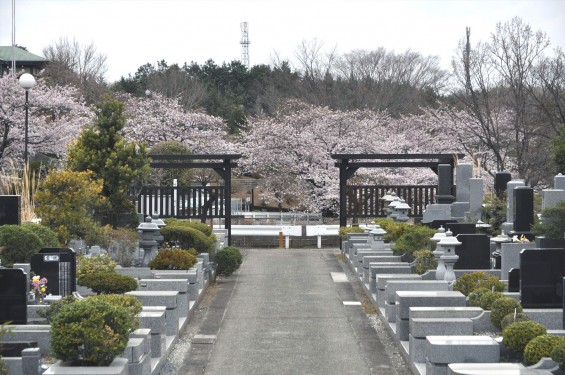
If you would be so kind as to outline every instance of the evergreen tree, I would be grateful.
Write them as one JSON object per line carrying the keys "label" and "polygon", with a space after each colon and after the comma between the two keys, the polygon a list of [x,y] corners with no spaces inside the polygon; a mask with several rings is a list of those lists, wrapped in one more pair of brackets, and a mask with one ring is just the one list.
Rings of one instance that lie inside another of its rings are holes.
{"label": "evergreen tree", "polygon": [[110,203],[110,210],[104,214],[109,224],[116,225],[121,214],[131,214],[133,223],[137,221],[135,206],[128,195],[128,191],[130,187],[145,178],[149,171],[146,146],[126,141],[122,134],[122,130],[126,120],[123,103],[108,96],[103,96],[101,102],[96,105],[96,119],[94,124],[85,128],[78,139],[70,147],[68,157],[68,168],[75,171],[84,171],[89,170],[93,172],[93,178],[103,180],[102,194],[107,197]]}

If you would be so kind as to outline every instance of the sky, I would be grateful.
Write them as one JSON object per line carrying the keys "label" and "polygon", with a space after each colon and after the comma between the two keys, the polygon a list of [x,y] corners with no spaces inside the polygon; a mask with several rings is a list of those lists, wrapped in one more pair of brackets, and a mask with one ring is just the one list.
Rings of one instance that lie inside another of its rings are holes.
{"label": "sky", "polygon": [[[249,33],[249,57],[251,65],[273,63],[274,55],[293,64],[298,46],[304,41],[318,40],[326,52],[335,49],[338,54],[344,54],[356,49],[374,50],[380,47],[399,53],[409,49],[423,54],[440,56],[441,68],[450,70],[450,62],[459,41],[465,37],[465,27],[471,27],[471,44],[488,40],[497,23],[520,17],[534,29],[547,32],[553,47],[559,46],[565,49],[565,0],[276,0],[15,0],[15,41],[35,54],[41,55],[44,48],[55,43],[62,37],[77,41],[83,45],[94,44],[99,53],[106,55],[108,68],[106,78],[110,83],[135,73],[140,66],[164,60],[169,64],[191,62],[202,64],[211,59],[217,64],[241,59],[241,22],[247,22]],[[0,0],[0,46],[12,45],[12,0]]]}

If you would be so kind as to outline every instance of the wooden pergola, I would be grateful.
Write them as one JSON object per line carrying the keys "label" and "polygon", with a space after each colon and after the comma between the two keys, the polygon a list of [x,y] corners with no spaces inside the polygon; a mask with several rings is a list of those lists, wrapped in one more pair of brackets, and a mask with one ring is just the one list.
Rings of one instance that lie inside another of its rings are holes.
{"label": "wooden pergola", "polygon": [[[336,160],[335,166],[339,168],[340,212],[340,226],[346,226],[348,217],[346,200],[348,187],[347,182],[356,172],[360,168],[430,168],[438,175],[439,165],[446,164],[451,166],[451,173],[449,177],[449,181],[442,182],[438,182],[439,185],[449,186],[450,190],[453,183],[453,174],[456,161],[463,158],[465,154],[453,154],[418,153],[414,154],[332,154],[331,157]],[[446,192],[440,190],[440,194]]]}

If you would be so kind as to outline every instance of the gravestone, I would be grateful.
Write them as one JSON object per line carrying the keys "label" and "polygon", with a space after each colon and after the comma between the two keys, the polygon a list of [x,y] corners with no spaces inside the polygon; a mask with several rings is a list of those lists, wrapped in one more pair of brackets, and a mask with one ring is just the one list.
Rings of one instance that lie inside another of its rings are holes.
{"label": "gravestone", "polygon": [[11,324],[27,324],[27,300],[29,292],[28,275],[21,269],[14,269],[2,268],[0,271],[0,325],[11,321]]}
{"label": "gravestone", "polygon": [[560,173],[554,177],[554,189],[560,189],[565,190],[565,175],[563,175]]}
{"label": "gravestone", "polygon": [[21,196],[17,195],[0,195],[0,225],[21,225]]}
{"label": "gravestone", "polygon": [[468,163],[459,163],[456,167],[456,201],[452,205],[452,218],[458,218],[463,219],[467,211],[469,211],[470,193],[470,180],[473,174],[473,165]]}
{"label": "gravestone", "polygon": [[511,174],[508,172],[499,172],[495,174],[494,181],[495,194],[499,197],[503,197],[501,196],[506,192],[507,188],[507,183],[511,181]]}
{"label": "gravestone", "polygon": [[519,292],[520,290],[520,269],[518,268],[511,268],[508,274],[508,292]]}
{"label": "gravestone", "polygon": [[517,187],[525,186],[525,182],[522,180],[513,180],[507,183],[507,193],[506,206],[507,210],[506,215],[507,215],[506,220],[502,225],[502,229],[505,233],[509,233],[510,231],[514,230],[513,225],[515,218],[516,218],[515,213],[515,203],[514,192]]}
{"label": "gravestone", "polygon": [[436,197],[437,204],[451,204],[455,199],[452,193],[453,178],[452,171],[452,166],[448,164],[438,164],[438,189]]}
{"label": "gravestone", "polygon": [[559,189],[543,189],[542,192],[542,210],[554,207],[562,201],[565,201],[565,190]]}
{"label": "gravestone", "polygon": [[563,294],[562,294],[564,297],[562,302],[563,308],[563,328],[565,331],[565,277],[563,280]]}
{"label": "gravestone", "polygon": [[561,308],[563,303],[563,279],[565,276],[565,251],[561,249],[524,249],[520,255],[520,281],[521,303],[524,308]]}
{"label": "gravestone", "polygon": [[434,220],[428,223],[423,223],[428,226],[430,226],[429,227],[437,230],[438,229],[441,227],[446,228],[447,225],[451,223],[457,223],[457,221],[455,220]]}
{"label": "gravestone", "polygon": [[456,237],[461,243],[461,246],[456,247],[455,252],[459,257],[458,261],[454,264],[454,269],[464,270],[479,269],[491,269],[491,261],[490,240],[488,235],[482,234],[461,234]]}
{"label": "gravestone", "polygon": [[534,209],[533,188],[526,186],[522,186],[514,188],[514,199],[515,215],[513,225],[513,231],[517,234],[526,234],[531,233],[531,228],[534,223]]}
{"label": "gravestone", "polygon": [[473,221],[477,221],[481,219],[482,207],[484,195],[483,178],[471,178],[469,182],[470,197],[469,204],[469,211],[465,213],[468,218]]}
{"label": "gravestone", "polygon": [[446,230],[450,230],[455,237],[460,234],[475,234],[476,232],[476,225],[473,223],[447,223],[446,226]]}
{"label": "gravestone", "polygon": [[72,294],[76,289],[76,255],[72,249],[64,248],[43,248],[38,253],[33,255],[31,259],[31,269],[37,275],[47,278],[47,292],[56,295],[66,296]]}

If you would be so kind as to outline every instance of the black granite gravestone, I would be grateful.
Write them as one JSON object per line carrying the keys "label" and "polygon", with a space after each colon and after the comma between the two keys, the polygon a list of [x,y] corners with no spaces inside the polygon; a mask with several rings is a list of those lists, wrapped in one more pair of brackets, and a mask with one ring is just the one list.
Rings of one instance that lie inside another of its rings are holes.
{"label": "black granite gravestone", "polygon": [[495,174],[494,181],[495,194],[499,197],[503,197],[501,196],[506,192],[507,188],[507,184],[512,178],[510,173],[508,172],[499,172]]}
{"label": "black granite gravestone", "polygon": [[64,248],[44,248],[32,256],[31,261],[31,270],[37,275],[47,278],[47,292],[56,295],[66,296],[72,294],[76,289],[76,255],[72,249]]}
{"label": "black granite gravestone", "polygon": [[21,197],[18,195],[0,195],[0,225],[21,225]]}
{"label": "black granite gravestone", "polygon": [[454,237],[460,234],[476,234],[476,225],[472,223],[446,223],[446,228],[452,232]]}
{"label": "black granite gravestone", "polygon": [[462,244],[455,248],[455,253],[460,257],[454,265],[454,269],[463,269],[467,270],[474,269],[491,269],[491,258],[490,241],[489,236],[482,234],[461,234],[456,237]]}
{"label": "black granite gravestone", "polygon": [[563,279],[565,276],[565,252],[561,249],[523,249],[520,254],[520,281],[521,303],[524,308],[561,308],[563,301]]}
{"label": "black granite gravestone", "polygon": [[508,275],[508,292],[519,292],[520,290],[520,269],[516,268],[511,268]]}
{"label": "black granite gravestone", "polygon": [[17,269],[0,268],[0,325],[11,321],[11,324],[27,324],[27,300],[29,292],[28,289],[28,276],[22,269],[16,268]]}
{"label": "black granite gravestone", "polygon": [[563,305],[563,315],[562,313],[563,319],[563,328],[565,331],[565,277],[563,280],[563,295],[562,293],[563,297],[564,295],[562,303]]}
{"label": "black granite gravestone", "polygon": [[455,199],[452,189],[453,185],[453,167],[449,164],[439,164],[437,173],[438,175],[438,190],[436,196],[436,200],[438,204],[451,204]]}
{"label": "black granite gravestone", "polygon": [[533,188],[526,186],[519,186],[514,189],[514,196],[515,218],[513,227],[513,231],[517,233],[527,233],[531,232],[531,228],[534,223],[534,209]]}
{"label": "black granite gravestone", "polygon": [[434,229],[438,229],[441,227],[446,228],[446,225],[449,223],[457,223],[457,221],[455,220],[433,220],[433,221],[428,223],[424,223],[424,225],[426,225]]}

